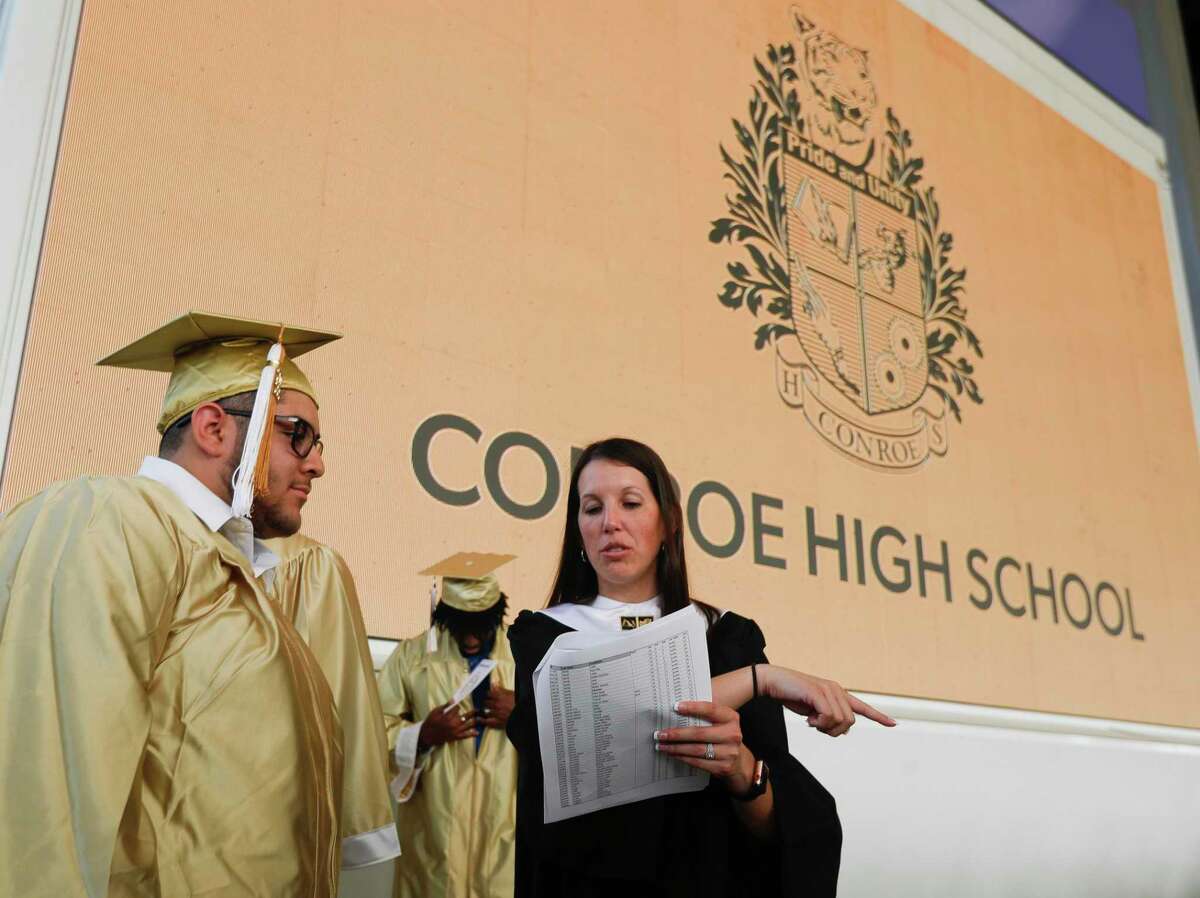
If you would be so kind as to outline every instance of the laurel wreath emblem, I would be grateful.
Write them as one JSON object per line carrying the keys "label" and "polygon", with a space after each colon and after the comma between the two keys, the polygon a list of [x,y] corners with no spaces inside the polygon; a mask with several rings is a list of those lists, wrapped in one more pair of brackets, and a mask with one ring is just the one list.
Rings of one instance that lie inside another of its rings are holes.
{"label": "laurel wreath emblem", "polygon": [[[791,280],[787,265],[787,200],[782,171],[781,126],[803,135],[805,126],[797,90],[796,52],[792,44],[768,45],[765,64],[757,57],[753,58],[758,75],[748,107],[748,121],[731,120],[743,155],[739,161],[721,144],[720,151],[735,192],[725,195],[729,215],[712,221],[709,241],[737,243],[745,248],[751,265],[741,261],[727,263],[728,279],[717,297],[722,305],[735,310],[744,307],[757,318],[765,303],[766,313],[779,320],[763,323],[755,329],[754,347],[760,350],[784,335],[794,335]],[[914,197],[919,239],[919,261],[928,361],[928,387],[940,396],[957,421],[962,422],[961,398],[983,404],[971,357],[983,358],[981,342],[968,323],[964,304],[967,270],[949,264],[954,243],[952,234],[941,229],[941,214],[933,186],[920,187],[924,159],[910,154],[913,139],[889,106],[886,111],[886,181],[909,192]]]}

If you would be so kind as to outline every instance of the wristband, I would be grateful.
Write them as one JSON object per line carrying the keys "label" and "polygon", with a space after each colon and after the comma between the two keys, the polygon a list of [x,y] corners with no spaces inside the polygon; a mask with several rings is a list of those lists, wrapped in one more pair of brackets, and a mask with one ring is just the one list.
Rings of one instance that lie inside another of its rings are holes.
{"label": "wristband", "polygon": [[769,780],[769,769],[765,761],[760,759],[755,763],[754,776],[748,790],[740,795],[736,794],[730,796],[734,801],[745,802],[753,801],[765,793]]}

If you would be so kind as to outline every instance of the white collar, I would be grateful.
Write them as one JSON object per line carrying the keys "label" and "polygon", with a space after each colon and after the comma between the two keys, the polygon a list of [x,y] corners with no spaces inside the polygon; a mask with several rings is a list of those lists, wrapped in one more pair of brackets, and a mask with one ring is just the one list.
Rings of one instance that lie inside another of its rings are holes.
{"label": "white collar", "polygon": [[622,612],[627,615],[631,613],[642,613],[661,612],[662,606],[661,596],[657,595],[641,602],[633,603],[618,600],[599,594],[588,604],[595,609],[611,612]]}
{"label": "white collar", "polygon": [[146,456],[136,474],[155,481],[167,487],[181,499],[201,520],[212,532],[218,532],[233,516],[231,507],[188,471],[174,462],[158,457]]}
{"label": "white collar", "polygon": [[564,603],[540,610],[544,614],[576,631],[589,632],[621,632],[623,628],[621,619],[630,617],[659,619],[662,615],[662,601],[660,595],[639,603],[620,602],[605,596],[598,596],[585,603]]}
{"label": "white collar", "polygon": [[248,520],[234,516],[231,507],[188,471],[174,462],[157,457],[147,456],[136,474],[159,483],[171,490],[212,532],[222,534],[250,560],[256,577],[274,569],[279,563],[279,558],[259,540],[253,536],[253,528]]}

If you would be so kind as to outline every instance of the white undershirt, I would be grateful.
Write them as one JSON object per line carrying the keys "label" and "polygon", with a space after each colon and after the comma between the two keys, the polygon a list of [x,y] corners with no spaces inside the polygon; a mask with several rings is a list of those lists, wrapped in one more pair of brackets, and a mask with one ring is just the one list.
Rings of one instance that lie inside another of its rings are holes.
{"label": "white undershirt", "polygon": [[232,508],[182,466],[162,458],[146,456],[136,475],[153,480],[167,487],[213,532],[225,536],[250,562],[256,577],[262,577],[279,565],[279,558],[254,536],[252,523],[247,519],[233,515]]}

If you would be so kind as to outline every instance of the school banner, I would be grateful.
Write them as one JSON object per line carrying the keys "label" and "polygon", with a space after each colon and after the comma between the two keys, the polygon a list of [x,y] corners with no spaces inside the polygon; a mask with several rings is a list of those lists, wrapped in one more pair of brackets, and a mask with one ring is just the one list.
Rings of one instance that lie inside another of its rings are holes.
{"label": "school banner", "polygon": [[773,659],[872,691],[1200,727],[1194,660],[1200,628],[1193,559],[1200,538],[1200,470],[1156,183],[899,3],[862,0],[644,3],[127,2],[88,0],[84,14],[3,483],[5,509],[55,478],[131,470],[158,445],[153,426],[164,377],[92,367],[92,361],[185,309],[206,309],[341,331],[347,336],[305,366],[320,391],[328,472],[306,508],[306,530],[342,550],[358,577],[372,634],[399,638],[426,626],[429,582],[415,571],[458,549],[518,554],[502,579],[517,608],[542,605],[553,577],[573,453],[594,439],[620,433],[659,449],[680,483],[695,595],[760,621]]}

